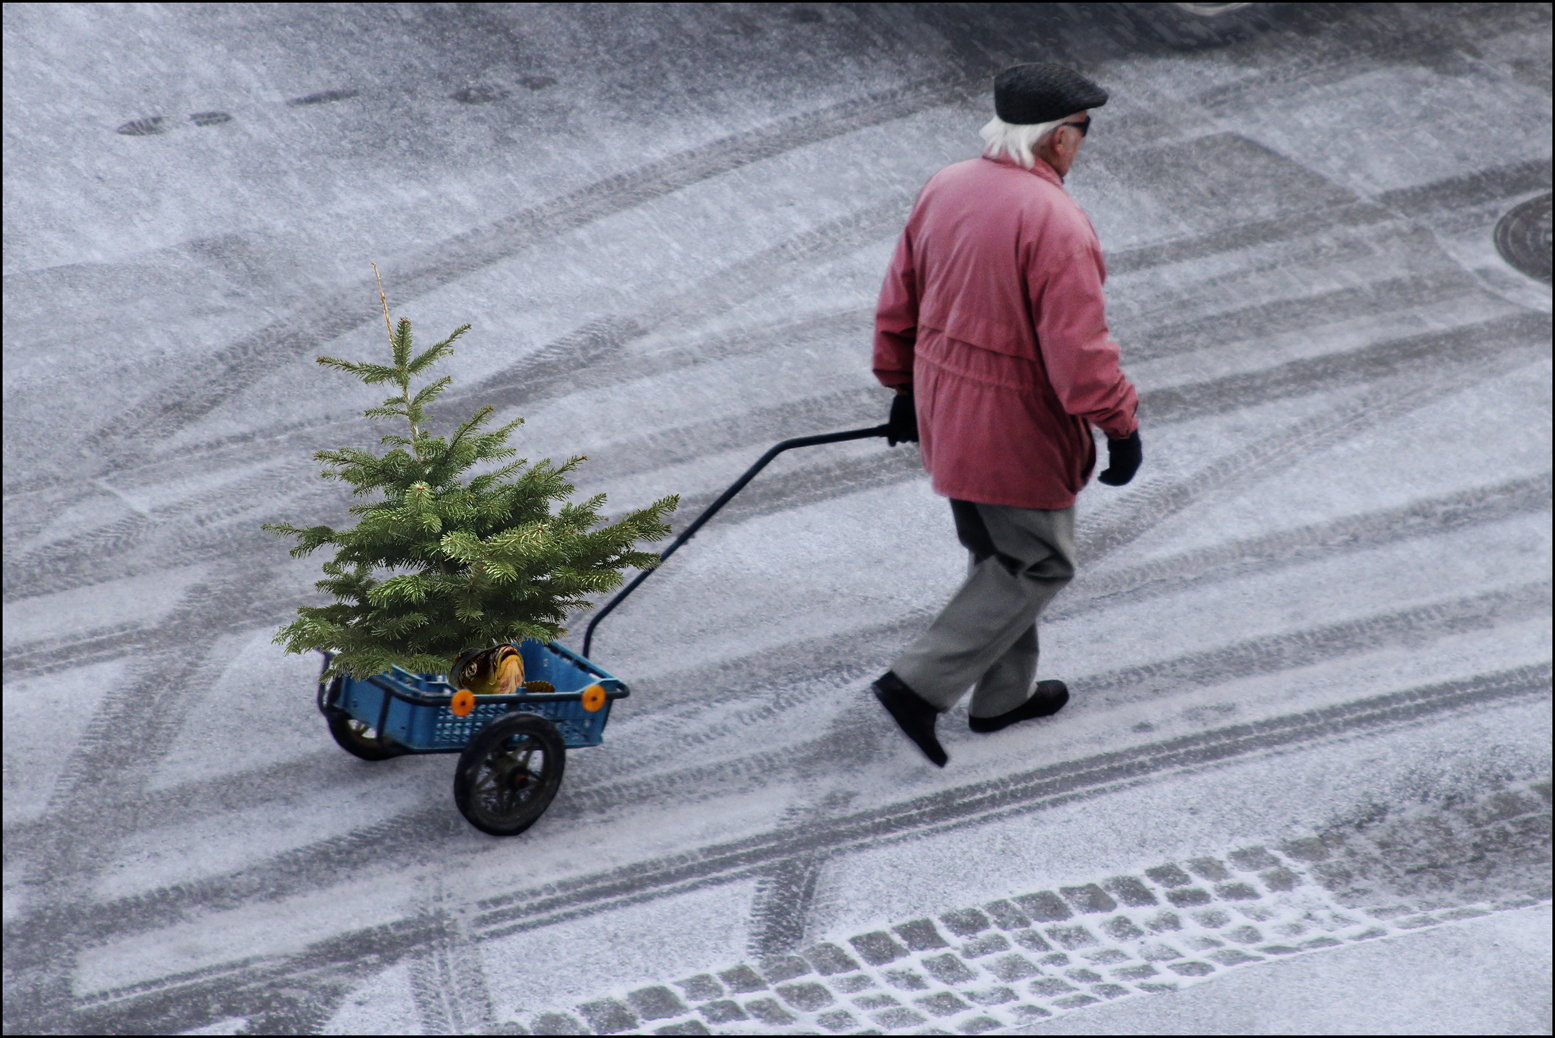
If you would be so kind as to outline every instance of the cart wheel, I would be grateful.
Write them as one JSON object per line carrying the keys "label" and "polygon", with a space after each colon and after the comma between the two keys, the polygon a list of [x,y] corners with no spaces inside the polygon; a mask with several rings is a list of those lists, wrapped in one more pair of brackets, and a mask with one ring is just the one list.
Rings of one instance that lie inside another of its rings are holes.
{"label": "cart wheel", "polygon": [[356,719],[346,712],[337,708],[327,713],[328,725],[331,734],[337,743],[348,752],[364,760],[374,761],[387,759],[408,753],[406,748],[390,739],[386,738],[379,740],[375,729],[369,725]]}
{"label": "cart wheel", "polygon": [[560,787],[564,771],[565,742],[556,727],[545,718],[527,712],[511,712],[492,721],[475,734],[463,752],[455,775],[454,798],[459,810],[473,826],[489,834],[499,836],[515,835],[526,830],[544,813]]}

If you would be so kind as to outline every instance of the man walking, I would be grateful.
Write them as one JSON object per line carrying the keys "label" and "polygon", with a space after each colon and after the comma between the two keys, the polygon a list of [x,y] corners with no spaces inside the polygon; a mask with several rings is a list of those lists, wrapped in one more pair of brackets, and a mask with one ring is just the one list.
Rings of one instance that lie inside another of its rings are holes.
{"label": "man walking", "polygon": [[932,625],[873,686],[873,692],[908,737],[941,768],[948,759],[935,734],[935,720],[972,687],[970,727],[984,733],[1059,710],[1069,697],[1062,681],[1033,683],[1038,661],[1036,618],[1074,574],[1074,502],[1096,463],[1092,423],[1108,436],[1110,466],[1098,478],[1117,486],[1133,478],[1142,458],[1136,418],[1137,393],[1119,367],[1120,352],[1105,323],[1102,287],[1106,271],[1094,229],[1062,186],[1092,122],[1087,111],[1104,105],[1108,94],[1093,82],[1063,66],[1041,62],[1009,68],[995,77],[995,117],[983,129],[984,157],[946,167],[928,181],[916,202],[886,277],[878,306],[873,366],[881,383],[898,391],[890,413],[891,441],[917,440],[936,492],[950,498],[958,536],[973,556],[968,579]]}

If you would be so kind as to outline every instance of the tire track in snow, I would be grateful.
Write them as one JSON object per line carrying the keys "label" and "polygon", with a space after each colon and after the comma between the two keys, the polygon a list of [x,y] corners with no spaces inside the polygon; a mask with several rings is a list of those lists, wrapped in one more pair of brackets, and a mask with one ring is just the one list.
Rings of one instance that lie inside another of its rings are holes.
{"label": "tire track in snow", "polygon": [[[236,873],[206,877],[107,902],[63,898],[6,927],[7,942],[26,960],[53,954],[65,939],[106,940],[171,925],[192,915],[284,898],[421,865],[464,824],[455,811],[442,805],[419,808],[252,863]],[[1550,609],[1550,588],[1537,583],[1315,628],[1256,639],[1134,668],[1070,680],[1078,696],[1111,704],[1166,692],[1189,691],[1400,645],[1411,645],[1464,631],[1492,627],[1502,616]],[[775,776],[793,777],[799,759],[824,747],[836,759],[873,751],[846,722],[821,736],[734,759],[646,774],[640,761],[624,762],[625,781],[564,790],[546,816],[551,826],[595,824],[599,815],[629,808],[646,800],[724,797],[768,786]],[[238,775],[199,784],[203,799],[225,800],[235,795],[253,796],[251,778]],[[53,865],[102,868],[112,849],[97,847],[43,856]],[[172,796],[189,802],[191,790],[183,789],[149,797],[143,809],[150,825],[162,820],[149,807]],[[129,798],[108,797],[96,813],[112,818],[126,812]],[[1311,717],[1346,711],[1355,703],[1292,716]],[[777,703],[747,714],[747,722],[781,710]],[[1507,673],[1538,673],[1548,683],[1548,664]],[[74,844],[74,830],[55,834],[57,844]],[[1264,731],[1272,722],[1252,722],[1239,728]],[[840,690],[850,678],[833,674],[832,685]],[[1523,694],[1534,694],[1533,686],[1518,685]],[[867,721],[861,711],[852,726]],[[78,871],[62,872],[66,883]]]}
{"label": "tire track in snow", "polygon": [[[984,85],[959,73],[928,79],[772,122],[604,179],[553,200],[446,239],[414,263],[386,270],[402,305],[577,228],[636,207],[699,182],[796,149],[961,100]],[[101,459],[96,471],[109,473],[153,442],[165,439],[206,414],[267,371],[372,320],[364,315],[359,301],[374,295],[374,284],[363,280],[249,335],[200,362],[186,379],[169,380],[177,387],[156,393],[100,429],[87,443],[87,450]]]}
{"label": "tire track in snow", "polygon": [[[676,855],[469,902],[471,940],[491,940],[682,893],[768,874],[815,854],[837,855],[1037,812],[1190,771],[1220,767],[1338,739],[1379,735],[1465,710],[1480,710],[1548,695],[1551,665],[1544,663],[1460,681],[1446,682],[1096,755],[820,821],[813,821]],[[340,934],[318,942],[299,955],[260,961],[242,960],[60,1003],[53,1015],[62,1025],[84,1019],[162,1018],[184,1006],[220,1001],[231,1016],[257,1015],[242,1011],[246,999],[263,1006],[274,984],[290,984],[297,998],[311,991],[341,990],[346,979],[363,974],[363,948],[371,949],[372,972],[418,951],[447,931],[445,918],[418,916],[398,923]],[[98,937],[124,934],[98,928]],[[61,923],[74,905],[58,910]],[[116,916],[119,903],[101,907]]]}

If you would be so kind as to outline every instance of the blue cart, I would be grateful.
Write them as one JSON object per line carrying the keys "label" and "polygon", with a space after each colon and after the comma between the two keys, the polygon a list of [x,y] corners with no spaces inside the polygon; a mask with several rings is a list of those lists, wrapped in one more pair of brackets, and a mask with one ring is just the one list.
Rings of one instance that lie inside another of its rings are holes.
{"label": "blue cart", "polygon": [[529,686],[550,686],[554,691],[522,691],[511,694],[473,696],[473,703],[455,701],[459,690],[442,675],[413,674],[398,668],[364,679],[338,677],[318,687],[318,704],[337,743],[351,754],[370,762],[413,753],[461,753],[454,784],[455,805],[473,826],[495,836],[517,835],[531,826],[546,810],[561,785],[566,749],[600,745],[613,702],[630,694],[625,683],[560,644],[527,640],[514,644],[522,658]]}

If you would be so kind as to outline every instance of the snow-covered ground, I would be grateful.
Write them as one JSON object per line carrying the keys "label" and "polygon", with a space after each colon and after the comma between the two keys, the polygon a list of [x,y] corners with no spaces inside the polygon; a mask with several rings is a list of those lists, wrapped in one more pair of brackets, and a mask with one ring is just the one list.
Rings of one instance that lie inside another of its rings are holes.
{"label": "snow-covered ground", "polygon": [[[11,6],[4,21],[4,1015],[7,1032],[400,1033],[896,1031],[1523,1033],[1549,1030],[1551,290],[1497,253],[1496,222],[1552,187],[1549,5],[1255,5],[1216,20],[1143,5]],[[896,732],[865,690],[957,587],[966,559],[911,447],[864,441],[786,453],[599,628],[590,654],[631,684],[600,748],[573,752],[556,803],[526,835],[494,840],[466,825],[451,801],[451,756],[361,762],[336,748],[313,704],[317,661],[282,655],[270,637],[312,594],[318,561],[293,562],[261,522],[341,522],[346,492],[317,478],[314,450],[374,439],[358,413],[378,396],[311,360],[383,351],[374,261],[395,312],[438,337],[466,321],[441,424],[490,402],[530,458],[587,453],[578,488],[623,508],[679,492],[683,526],[777,439],[879,424],[890,400],[868,373],[872,302],[915,191],[941,165],[975,155],[994,70],[1024,60],[1064,60],[1110,90],[1069,181],[1107,250],[1109,317],[1141,396],[1146,465],[1128,488],[1089,487],[1079,501],[1083,570],[1043,623],[1043,675],[1067,679],[1074,701],[1054,719],[977,737],[957,710],[940,723],[952,764],[934,770]]]}

